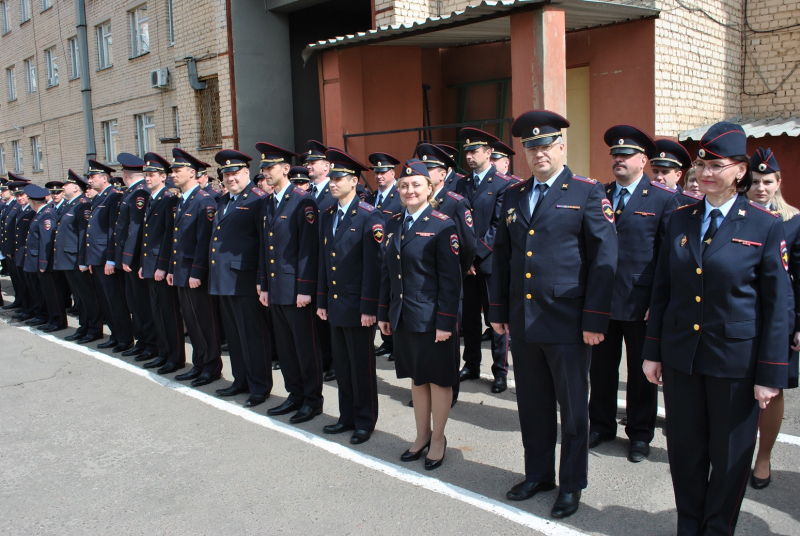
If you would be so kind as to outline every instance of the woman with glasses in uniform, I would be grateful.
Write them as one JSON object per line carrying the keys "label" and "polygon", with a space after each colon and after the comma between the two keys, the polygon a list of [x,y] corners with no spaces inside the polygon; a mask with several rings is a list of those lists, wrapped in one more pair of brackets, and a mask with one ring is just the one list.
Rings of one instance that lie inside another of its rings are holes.
{"label": "woman with glasses in uniform", "polygon": [[788,368],[787,279],[788,257],[783,222],[770,211],[746,199],[753,180],[746,151],[746,136],[741,126],[723,121],[712,126],[702,138],[694,166],[704,200],[674,210],[658,259],[651,301],[643,368],[649,381],[663,386],[667,417],[666,424],[668,453],[678,517],[678,535],[733,534],[750,470],[759,417],[786,384]]}

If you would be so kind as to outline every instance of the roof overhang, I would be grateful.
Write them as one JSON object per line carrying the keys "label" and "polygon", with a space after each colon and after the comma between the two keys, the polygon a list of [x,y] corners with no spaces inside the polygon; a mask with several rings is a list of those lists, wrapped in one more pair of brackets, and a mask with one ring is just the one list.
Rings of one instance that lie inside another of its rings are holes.
{"label": "roof overhang", "polygon": [[[792,137],[796,137],[800,136],[800,118],[784,118],[776,117],[757,120],[751,119],[744,119],[740,116],[738,116],[727,120],[727,121],[741,125],[744,130],[748,138],[762,138],[766,136],[775,136],[786,135]],[[700,140],[713,124],[709,124],[702,127],[684,131],[679,134],[679,141],[693,140]]]}
{"label": "roof overhang", "polygon": [[303,52],[304,63],[315,52],[333,48],[368,45],[418,46],[422,48],[441,48],[490,42],[510,40],[510,13],[518,11],[539,9],[547,4],[564,9],[566,31],[573,31],[657,16],[659,12],[652,0],[635,0],[624,4],[615,2],[594,0],[481,0],[466,8],[448,15],[429,18],[419,23],[384,26],[377,29],[320,41],[308,45]]}

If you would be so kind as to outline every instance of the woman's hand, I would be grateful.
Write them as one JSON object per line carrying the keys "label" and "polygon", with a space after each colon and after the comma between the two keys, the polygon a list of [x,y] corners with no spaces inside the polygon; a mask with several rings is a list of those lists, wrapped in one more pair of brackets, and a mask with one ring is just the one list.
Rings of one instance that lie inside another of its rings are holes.
{"label": "woman's hand", "polygon": [[654,384],[659,385],[663,385],[662,376],[662,363],[654,361],[644,360],[642,368],[644,373],[649,381]]}
{"label": "woman's hand", "polygon": [[392,330],[389,322],[379,321],[378,324],[380,330],[383,335],[388,336],[392,335]]}
{"label": "woman's hand", "polygon": [[761,410],[766,409],[769,402],[772,398],[780,394],[780,389],[771,387],[767,387],[758,385],[754,385],[754,395],[756,400],[758,400]]}
{"label": "woman's hand", "polygon": [[437,329],[436,332],[436,337],[435,342],[443,342],[447,340],[451,337],[452,333]]}

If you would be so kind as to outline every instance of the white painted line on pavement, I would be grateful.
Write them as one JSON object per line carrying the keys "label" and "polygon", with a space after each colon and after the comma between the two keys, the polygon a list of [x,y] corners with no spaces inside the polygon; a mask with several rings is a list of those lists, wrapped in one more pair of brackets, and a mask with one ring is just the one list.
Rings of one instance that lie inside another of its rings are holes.
{"label": "white painted line on pavement", "polygon": [[143,377],[214,407],[269,429],[279,432],[317,447],[346,460],[359,464],[397,479],[460,501],[539,532],[548,536],[587,536],[585,533],[564,525],[537,516],[501,502],[449,483],[430,477],[422,475],[410,470],[354,450],[310,433],[225,401],[175,381],[153,373],[98,351],[43,333],[39,333],[28,327],[12,326],[59,345],[95,358],[103,362]]}

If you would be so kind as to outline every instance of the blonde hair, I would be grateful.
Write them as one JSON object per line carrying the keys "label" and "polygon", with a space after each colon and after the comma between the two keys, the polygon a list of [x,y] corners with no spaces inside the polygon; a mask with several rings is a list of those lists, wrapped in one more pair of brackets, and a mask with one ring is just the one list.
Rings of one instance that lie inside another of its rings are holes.
{"label": "blonde hair", "polygon": [[[430,192],[427,197],[427,202],[436,210],[438,203],[435,198],[435,187],[432,180],[429,176],[417,175],[412,175],[410,176],[403,176],[398,179],[398,184],[402,182],[402,180],[407,178],[411,178],[415,176],[420,176],[424,177],[427,181],[430,188]],[[404,208],[407,205],[401,199],[401,204]]]}
{"label": "blonde hair", "polygon": [[781,180],[781,175],[779,171],[775,173],[779,184],[779,186],[774,195],[771,205],[772,210],[779,212],[784,222],[789,220],[800,212],[797,208],[788,204],[782,195]]}

